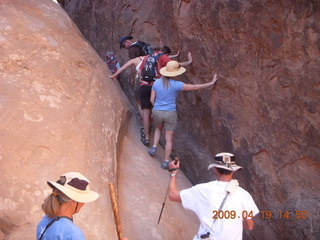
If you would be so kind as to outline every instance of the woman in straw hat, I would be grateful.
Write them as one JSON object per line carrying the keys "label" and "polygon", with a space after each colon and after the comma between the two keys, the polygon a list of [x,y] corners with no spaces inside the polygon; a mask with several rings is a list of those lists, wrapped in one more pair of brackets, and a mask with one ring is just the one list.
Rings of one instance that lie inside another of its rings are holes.
{"label": "woman in straw hat", "polygon": [[176,98],[179,91],[189,91],[202,89],[214,85],[218,78],[217,74],[214,74],[213,79],[209,83],[201,84],[186,84],[180,81],[177,81],[172,78],[182,74],[187,70],[183,67],[181,67],[177,61],[169,61],[166,66],[160,69],[160,73],[163,77],[157,80],[156,80],[152,88],[150,101],[153,105],[152,113],[154,124],[156,127],[154,135],[154,143],[148,152],[151,156],[155,155],[160,138],[162,128],[165,127],[165,137],[166,141],[165,150],[165,157],[163,163],[161,164],[161,168],[168,169],[169,159],[172,149],[173,134],[176,127],[177,122],[176,103]]}
{"label": "woman in straw hat", "polygon": [[[132,84],[138,84],[139,76],[138,72],[143,59],[143,56],[138,56],[138,57],[131,59],[120,68],[112,75],[111,74],[110,78],[115,79],[125,70],[130,66],[134,66],[136,71],[136,75],[133,79]],[[141,117],[143,117],[143,112],[141,106],[140,97],[139,93],[140,83],[139,86],[136,86],[135,93],[137,108]],[[171,53],[171,49],[167,46],[165,45],[161,48],[161,52],[168,56],[169,58],[173,58],[178,56],[180,53],[178,50],[178,53],[174,55],[168,55]],[[144,138],[144,128],[140,126],[141,138]],[[191,53],[190,56],[188,54],[188,59],[189,61],[185,63],[188,64],[191,58],[191,63],[192,61]]]}
{"label": "woman in straw hat", "polygon": [[88,203],[96,200],[99,196],[99,194],[89,189],[89,180],[81,174],[76,172],[70,172],[61,176],[57,182],[49,181],[47,183],[52,189],[52,193],[45,199],[42,205],[43,210],[46,215],[42,219],[38,225],[36,233],[37,240],[46,239],[74,239],[81,240],[85,239],[84,235],[80,228],[73,223],[73,215],[79,212],[85,203]]}

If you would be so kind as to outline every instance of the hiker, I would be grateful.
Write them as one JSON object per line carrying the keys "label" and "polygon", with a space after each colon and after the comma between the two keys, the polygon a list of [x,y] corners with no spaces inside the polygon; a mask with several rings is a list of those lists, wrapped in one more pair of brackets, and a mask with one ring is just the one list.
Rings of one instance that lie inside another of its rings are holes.
{"label": "hiker", "polygon": [[252,197],[247,191],[240,187],[238,181],[233,178],[234,173],[243,168],[235,164],[235,156],[230,153],[220,153],[215,155],[213,163],[208,166],[208,170],[212,169],[216,176],[217,180],[199,184],[185,190],[179,191],[176,186],[176,175],[178,171],[180,163],[172,161],[169,166],[171,172],[171,176],[168,193],[169,200],[177,202],[181,202],[183,207],[194,212],[200,221],[200,226],[197,233],[192,240],[203,239],[213,239],[218,240],[233,239],[242,240],[243,227],[248,230],[252,230],[254,226],[254,222],[253,217],[257,215],[259,211]]}
{"label": "hiker", "polygon": [[201,84],[187,84],[180,81],[175,80],[172,78],[183,74],[186,70],[185,68],[180,66],[178,62],[174,61],[169,61],[166,66],[160,69],[161,78],[156,80],[152,88],[150,100],[153,106],[152,114],[153,122],[155,126],[154,139],[153,146],[149,149],[148,153],[152,156],[154,156],[157,150],[157,146],[159,142],[161,133],[163,126],[165,129],[165,138],[166,142],[165,147],[165,155],[164,160],[161,165],[161,168],[168,169],[169,161],[172,150],[173,140],[173,136],[177,123],[176,99],[179,91],[190,91],[197,90],[212,86],[214,85],[218,78],[217,74],[214,74],[213,79],[209,83]]}
{"label": "hiker", "polygon": [[153,51],[150,44],[148,44],[142,41],[134,41],[136,42],[130,41],[134,38],[133,37],[129,35],[130,36],[125,36],[121,37],[119,41],[121,50],[123,48],[128,49],[129,59],[132,59],[140,56],[144,56],[152,53]]}
{"label": "hiker", "polygon": [[[137,72],[138,72],[140,65],[143,59],[143,56],[138,56],[138,57],[131,59],[121,67],[118,68],[116,72],[111,72],[114,74],[111,76],[110,77],[114,79],[118,77],[120,74],[122,72],[128,68],[128,67],[133,66],[134,66]],[[168,58],[173,58],[179,56],[180,52],[178,50],[177,54],[171,55],[169,55],[171,53],[171,49],[167,46],[164,45],[162,48],[162,52],[170,57]]]}
{"label": "hiker", "polygon": [[84,240],[85,238],[83,233],[80,228],[73,223],[73,215],[79,212],[85,203],[89,203],[99,198],[99,194],[93,191],[89,190],[89,180],[81,174],[76,172],[68,172],[60,177],[60,178],[57,182],[49,181],[47,183],[52,190],[52,192],[44,201],[42,208],[45,214],[45,215],[39,223],[36,232],[36,240],[47,239],[71,239]]}
{"label": "hiker", "polygon": [[115,55],[115,53],[110,51],[111,52],[107,52],[106,56],[106,60],[105,62],[107,65],[112,74],[114,74],[120,69],[120,65],[118,60]]}
{"label": "hiker", "polygon": [[[140,56],[132,59],[131,59],[120,68],[111,76],[109,76],[113,79],[117,78],[121,72],[122,72],[126,69],[131,66],[134,66],[136,70],[137,73],[135,77],[132,82],[133,84],[136,82],[135,80],[139,79],[138,72],[140,66],[144,57]],[[137,107],[139,112],[142,118],[143,113],[141,108],[139,92],[139,90],[138,88],[135,92],[136,100]],[[169,58],[173,57],[177,57],[179,54],[179,50],[177,54],[173,55],[169,55],[171,53],[171,49],[169,47],[165,46],[162,48],[162,52],[167,55]],[[141,134],[143,135],[144,133],[143,126],[141,129],[140,127]]]}
{"label": "hiker", "polygon": [[[167,65],[167,63],[172,60],[164,53],[172,50],[167,46],[163,46],[160,51],[154,53],[149,55],[145,56],[141,64],[139,69],[140,81],[140,86],[139,90],[140,94],[141,107],[143,112],[143,120],[144,134],[141,135],[141,141],[145,146],[149,146],[149,128],[151,113],[152,105],[150,101],[151,91],[152,86],[155,80],[161,77],[159,70]],[[179,62],[180,66],[186,66],[192,63],[192,57],[190,51],[188,54],[188,61],[184,62]]]}

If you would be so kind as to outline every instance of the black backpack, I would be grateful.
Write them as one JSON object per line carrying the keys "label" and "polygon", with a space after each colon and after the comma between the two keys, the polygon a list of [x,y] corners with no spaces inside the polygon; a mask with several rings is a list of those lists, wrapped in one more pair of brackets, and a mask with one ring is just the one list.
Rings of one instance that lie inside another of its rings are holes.
{"label": "black backpack", "polygon": [[151,54],[148,56],[141,72],[141,73],[142,80],[149,82],[151,82],[155,81],[156,73],[156,68],[157,62],[159,58],[159,57],[163,55],[163,53],[160,53],[155,56],[154,56]]}
{"label": "black backpack", "polygon": [[139,47],[140,49],[140,56],[143,56],[148,55],[153,53],[153,51],[150,44],[146,43],[142,41],[138,41],[136,42],[130,46],[133,47]]}

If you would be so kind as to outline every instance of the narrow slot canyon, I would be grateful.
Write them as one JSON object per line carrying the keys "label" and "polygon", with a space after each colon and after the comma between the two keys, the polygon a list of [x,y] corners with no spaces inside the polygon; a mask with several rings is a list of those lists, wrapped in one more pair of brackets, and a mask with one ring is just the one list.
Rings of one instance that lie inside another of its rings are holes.
{"label": "narrow slot canyon", "polygon": [[[61,0],[57,3],[51,0],[0,0],[0,26],[1,30],[0,91],[0,157],[1,161],[0,240],[35,239],[36,228],[43,215],[41,204],[51,191],[46,182],[57,180],[61,174],[72,171],[81,172],[90,179],[90,189],[101,194],[97,201],[86,204],[74,218],[74,222],[83,232],[86,239],[101,240],[118,239],[108,184],[115,184],[123,236],[130,240],[149,239],[169,240],[174,239],[185,240],[194,238],[200,223],[196,215],[179,204],[165,198],[171,174],[159,167],[164,157],[165,138],[160,139],[161,144],[154,158],[148,154],[148,149],[140,140],[141,120],[135,102],[134,68],[129,68],[122,72],[118,79],[113,79],[106,63],[106,52],[114,52],[122,67],[129,59],[127,49],[119,48],[119,38],[131,34],[135,40],[141,40],[156,48],[166,45],[172,49],[172,54],[180,53],[174,60],[181,62],[188,60],[188,53],[192,53],[192,64],[186,66],[186,73],[176,79],[189,84],[203,84],[211,81],[214,72],[220,77],[213,87],[190,92],[180,92],[177,99],[178,122],[173,141],[173,154],[181,159],[181,170],[177,176],[178,189],[189,188],[194,185],[215,180],[215,175],[207,169],[218,152],[229,152],[235,155],[236,163],[244,168],[234,175],[242,187],[250,193],[260,211],[252,231],[243,230],[243,239],[252,240],[320,239],[319,215],[320,171],[320,103],[320,2],[316,0],[295,1],[283,0],[207,0],[151,1],[139,0]],[[159,225],[157,221],[164,201],[165,205]]]}

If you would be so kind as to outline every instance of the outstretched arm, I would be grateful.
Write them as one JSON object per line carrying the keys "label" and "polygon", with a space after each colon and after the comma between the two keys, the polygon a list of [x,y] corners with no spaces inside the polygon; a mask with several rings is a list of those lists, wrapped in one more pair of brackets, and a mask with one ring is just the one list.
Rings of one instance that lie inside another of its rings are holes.
{"label": "outstretched arm", "polygon": [[180,163],[180,162],[178,159],[176,165],[173,160],[169,165],[169,169],[176,169],[178,170],[171,171],[171,177],[169,185],[168,196],[169,200],[177,202],[182,202],[180,195],[180,191],[177,189],[176,184],[176,175],[178,172],[179,167]]}
{"label": "outstretched arm", "polygon": [[179,62],[180,66],[186,66],[191,64],[192,62],[192,56],[190,52],[188,54],[188,61],[184,62]]}
{"label": "outstretched arm", "polygon": [[170,55],[167,57],[172,58],[174,58],[178,56],[179,56],[180,53],[178,49],[178,51],[177,54]]}
{"label": "outstretched arm", "polygon": [[208,82],[210,83],[200,84],[183,84],[182,90],[185,91],[189,91],[202,89],[210,86],[214,85],[218,78],[218,75],[216,74],[214,74],[212,81]]}
{"label": "outstretched arm", "polygon": [[133,65],[135,65],[135,59],[132,59],[130,60],[119,69],[117,71],[114,75],[110,76],[112,78],[116,78],[119,74],[130,66]]}

